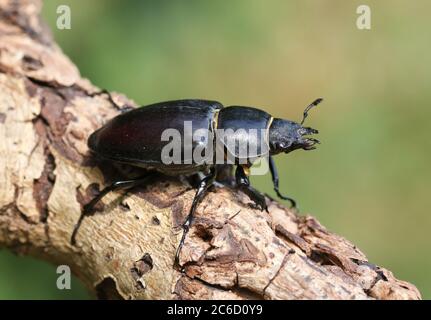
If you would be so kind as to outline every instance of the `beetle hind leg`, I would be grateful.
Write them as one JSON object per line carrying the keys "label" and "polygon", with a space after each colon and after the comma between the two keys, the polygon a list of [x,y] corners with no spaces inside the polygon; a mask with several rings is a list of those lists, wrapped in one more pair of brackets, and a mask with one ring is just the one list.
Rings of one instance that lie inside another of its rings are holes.
{"label": "beetle hind leg", "polygon": [[122,113],[135,109],[134,107],[126,104],[121,106],[118,105],[113,98],[111,92],[106,89],[103,89],[101,90],[88,95],[91,97],[97,96],[105,94],[109,97],[108,98],[109,102],[119,111]]}
{"label": "beetle hind leg", "polygon": [[268,212],[268,209],[266,203],[265,196],[255,189],[250,185],[250,182],[245,170],[244,170],[243,166],[239,165],[238,164],[235,175],[237,186],[237,187],[247,195],[262,212],[264,210]]}
{"label": "beetle hind leg", "polygon": [[84,206],[78,221],[74,227],[71,237],[71,244],[74,245],[76,244],[76,236],[80,226],[84,218],[84,217],[92,215],[94,209],[97,203],[110,192],[117,190],[125,189],[129,189],[143,184],[147,182],[147,181],[156,174],[152,172],[143,177],[137,179],[121,181],[117,181],[106,187],[95,197],[88,203]]}

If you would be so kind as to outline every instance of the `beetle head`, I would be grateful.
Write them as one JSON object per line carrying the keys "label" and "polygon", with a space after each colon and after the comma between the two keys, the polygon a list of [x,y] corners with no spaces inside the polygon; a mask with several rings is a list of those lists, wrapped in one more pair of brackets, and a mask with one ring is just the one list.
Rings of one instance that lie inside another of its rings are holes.
{"label": "beetle head", "polygon": [[293,121],[275,118],[272,123],[269,130],[269,140],[271,152],[272,154],[276,154],[282,152],[288,153],[297,149],[312,150],[316,148],[315,145],[321,142],[316,139],[308,136],[313,134],[317,134],[318,130],[308,127],[302,126],[307,116],[309,110],[320,103],[323,99],[317,99],[305,109],[301,123],[297,123]]}
{"label": "beetle head", "polygon": [[318,133],[318,130],[308,127],[303,127],[298,123],[292,121],[280,119],[274,119],[269,132],[269,138],[271,153],[276,154],[282,152],[288,153],[294,150],[299,149],[310,150],[315,149],[315,144],[320,143],[317,139],[310,137],[306,137],[309,135]]}

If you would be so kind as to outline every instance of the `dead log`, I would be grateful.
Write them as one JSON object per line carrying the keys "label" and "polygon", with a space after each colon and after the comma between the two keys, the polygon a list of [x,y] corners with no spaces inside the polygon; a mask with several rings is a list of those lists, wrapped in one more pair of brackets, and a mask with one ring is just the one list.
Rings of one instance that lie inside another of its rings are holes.
{"label": "dead log", "polygon": [[[92,292],[104,298],[149,299],[385,299],[420,299],[420,294],[413,285],[396,279],[390,271],[370,263],[362,252],[347,240],[328,231],[312,216],[301,216],[269,199],[269,214],[250,208],[245,197],[235,190],[217,188],[208,194],[197,210],[197,216],[183,249],[181,259],[185,267],[185,274],[173,269],[173,259],[181,234],[178,228],[188,211],[195,191],[177,180],[163,178],[146,187],[127,193],[113,193],[106,198],[100,212],[84,220],[77,239],[78,247],[72,247],[69,242],[72,230],[79,217],[82,206],[115,175],[124,174],[106,164],[95,162],[87,150],[86,139],[90,133],[119,112],[106,96],[93,94],[100,90],[80,76],[77,69],[53,41],[49,31],[40,20],[41,1],[27,1],[0,0],[0,246],[58,264],[67,264]],[[113,94],[118,104],[134,104],[121,95]]]}

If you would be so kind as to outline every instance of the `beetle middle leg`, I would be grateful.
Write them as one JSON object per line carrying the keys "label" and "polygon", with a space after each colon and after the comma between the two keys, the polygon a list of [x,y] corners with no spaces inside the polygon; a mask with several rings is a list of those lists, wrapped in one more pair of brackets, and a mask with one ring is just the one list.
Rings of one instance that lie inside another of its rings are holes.
{"label": "beetle middle leg", "polygon": [[273,183],[274,189],[278,197],[284,200],[286,200],[290,201],[291,205],[291,207],[296,208],[296,201],[290,197],[282,195],[279,190],[279,178],[276,166],[274,160],[272,156],[269,156],[269,165]]}
{"label": "beetle middle leg", "polygon": [[179,256],[187,234],[189,230],[197,207],[199,203],[203,198],[209,188],[214,183],[217,173],[216,167],[213,167],[210,172],[210,174],[203,178],[200,182],[189,212],[182,226],[183,230],[183,234],[179,244],[177,248],[175,257],[174,266],[177,267],[179,266]]}
{"label": "beetle middle leg", "polygon": [[74,227],[71,238],[71,244],[74,245],[76,244],[76,236],[79,228],[85,216],[91,215],[97,203],[105,196],[112,191],[124,189],[128,189],[144,184],[157,173],[151,172],[143,177],[135,179],[121,181],[117,181],[106,187],[95,197],[88,203],[84,206],[78,221]]}
{"label": "beetle middle leg", "polygon": [[237,186],[240,190],[244,192],[255,204],[258,208],[263,211],[264,210],[268,212],[268,209],[266,203],[265,196],[251,186],[250,183],[248,176],[243,166],[239,165],[238,165],[236,169],[235,175]]}

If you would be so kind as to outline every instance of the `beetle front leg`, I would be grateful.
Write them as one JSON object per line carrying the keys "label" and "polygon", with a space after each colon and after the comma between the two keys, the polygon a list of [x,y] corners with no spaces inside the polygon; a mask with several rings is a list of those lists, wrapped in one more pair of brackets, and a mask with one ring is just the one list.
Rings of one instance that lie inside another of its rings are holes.
{"label": "beetle front leg", "polygon": [[279,178],[276,166],[274,160],[272,156],[269,156],[269,165],[273,183],[274,189],[278,197],[284,200],[286,200],[290,201],[291,205],[291,207],[296,208],[296,201],[293,199],[287,196],[282,195],[279,190]]}
{"label": "beetle front leg", "polygon": [[266,203],[265,196],[251,186],[250,183],[249,179],[243,166],[239,165],[238,165],[236,170],[235,175],[237,186],[240,190],[244,192],[255,204],[262,211],[264,210],[268,212],[268,209]]}
{"label": "beetle front leg", "polygon": [[215,167],[213,167],[209,175],[203,178],[200,182],[189,212],[182,226],[183,228],[183,234],[179,244],[176,251],[174,263],[174,267],[179,267],[179,256],[187,234],[189,230],[197,207],[200,201],[202,200],[208,189],[214,182],[217,174],[217,171]]}
{"label": "beetle front leg", "polygon": [[74,227],[71,238],[71,244],[74,245],[76,244],[76,236],[79,228],[85,216],[91,215],[97,203],[105,196],[109,193],[116,190],[125,189],[129,189],[143,184],[147,182],[147,181],[156,174],[153,172],[141,178],[130,180],[121,181],[117,181],[106,187],[95,197],[88,203],[84,206],[78,221]]}

